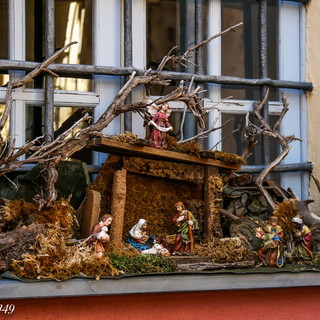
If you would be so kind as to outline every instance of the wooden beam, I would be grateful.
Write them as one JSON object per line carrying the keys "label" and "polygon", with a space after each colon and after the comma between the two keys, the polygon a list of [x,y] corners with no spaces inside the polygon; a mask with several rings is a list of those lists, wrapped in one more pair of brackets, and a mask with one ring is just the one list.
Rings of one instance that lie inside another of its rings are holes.
{"label": "wooden beam", "polygon": [[219,160],[215,160],[208,158],[200,158],[196,156],[192,155],[159,149],[146,146],[136,145],[131,144],[117,141],[110,139],[102,137],[89,142],[88,147],[89,148],[95,151],[108,153],[112,154],[131,155],[131,156],[136,155],[147,158],[158,159],[163,159],[169,161],[181,162],[186,163],[194,163],[199,165],[208,166],[212,166],[230,169],[233,170],[239,170],[241,165],[235,164],[230,164]]}
{"label": "wooden beam", "polygon": [[88,190],[84,205],[82,220],[82,224],[81,233],[82,238],[87,238],[91,233],[92,229],[95,224],[99,222],[100,211],[101,205],[101,196],[100,192],[93,190]]}

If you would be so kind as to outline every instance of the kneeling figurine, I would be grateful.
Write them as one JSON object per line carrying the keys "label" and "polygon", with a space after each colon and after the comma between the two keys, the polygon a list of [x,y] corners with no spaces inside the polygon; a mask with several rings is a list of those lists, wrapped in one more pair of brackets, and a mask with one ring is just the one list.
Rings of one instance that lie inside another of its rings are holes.
{"label": "kneeling figurine", "polygon": [[147,221],[144,219],[139,219],[138,223],[133,226],[129,232],[129,237],[127,240],[127,242],[140,252],[144,250],[146,250],[152,247],[156,242],[154,238],[150,238],[150,240],[148,239],[147,232]]}
{"label": "kneeling figurine", "polygon": [[313,254],[311,250],[311,246],[312,234],[310,229],[304,224],[302,219],[299,217],[294,217],[292,220],[294,227],[293,231],[292,231],[294,246],[293,252],[292,256],[294,261],[298,263],[304,263],[304,262],[313,260]]}
{"label": "kneeling figurine", "polygon": [[106,244],[110,241],[110,238],[107,232],[110,225],[111,225],[113,217],[109,214],[106,214],[101,217],[99,222],[92,228],[90,242],[94,244],[94,246],[95,256],[100,258],[103,257],[103,253],[105,252],[105,248]]}
{"label": "kneeling figurine", "polygon": [[259,228],[256,229],[256,237],[261,240],[260,247],[258,254],[259,258],[263,265],[273,267],[282,267],[284,264],[284,255],[282,241],[283,235],[283,231],[281,227],[278,223],[278,217],[272,215],[269,220],[270,222],[263,228],[265,229]]}

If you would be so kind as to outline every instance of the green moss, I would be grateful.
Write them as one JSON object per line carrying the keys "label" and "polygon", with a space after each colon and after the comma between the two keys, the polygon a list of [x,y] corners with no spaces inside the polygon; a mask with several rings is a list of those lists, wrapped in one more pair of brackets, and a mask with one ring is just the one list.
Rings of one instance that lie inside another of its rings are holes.
{"label": "green moss", "polygon": [[176,263],[170,259],[157,255],[139,255],[134,257],[130,256],[111,254],[109,257],[113,266],[113,267],[126,273],[140,273],[163,272],[172,272],[176,270]]}

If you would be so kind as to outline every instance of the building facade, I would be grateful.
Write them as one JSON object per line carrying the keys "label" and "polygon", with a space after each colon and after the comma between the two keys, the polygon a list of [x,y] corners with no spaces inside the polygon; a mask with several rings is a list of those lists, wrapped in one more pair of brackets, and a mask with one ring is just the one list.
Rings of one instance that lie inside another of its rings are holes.
{"label": "building facade", "polygon": [[[132,67],[141,70],[156,66],[171,47],[177,44],[181,53],[189,46],[240,22],[245,24],[235,32],[216,39],[193,57],[195,64],[175,71],[195,74],[207,92],[204,96],[204,107],[212,108],[208,116],[208,125],[219,125],[232,118],[232,123],[221,130],[212,133],[204,143],[206,148],[215,148],[240,154],[244,146],[241,136],[247,113],[252,111],[254,101],[261,100],[267,87],[271,88],[268,110],[270,123],[275,122],[281,111],[280,89],[287,95],[290,109],[281,126],[282,134],[299,137],[303,142],[295,141],[289,154],[284,160],[285,170],[273,175],[284,188],[291,187],[303,199],[314,198],[313,210],[319,214],[320,195],[310,177],[310,163],[314,164],[312,173],[320,179],[319,139],[320,99],[320,54],[320,2],[315,0],[258,0],[80,0],[76,1],[60,0],[0,0],[1,33],[2,45],[0,49],[0,104],[5,104],[6,82],[18,79],[48,56],[71,41],[78,41],[77,45],[71,47],[52,68],[61,77],[53,81],[49,76],[39,77],[14,93],[14,106],[10,116],[8,135],[15,137],[17,146],[36,136],[47,133],[53,136],[68,125],[69,121],[77,121],[84,110],[90,112],[97,120],[124,83],[124,76],[130,74]],[[205,292],[198,296],[198,306],[193,303],[191,313],[171,303],[176,301],[192,303],[196,298],[194,293],[154,294],[141,296],[139,307],[145,302],[147,306],[145,317],[152,315],[151,305],[159,309],[170,299],[165,313],[157,313],[169,319],[176,309],[182,319],[212,318],[213,308],[225,317],[225,311],[230,318],[237,313],[239,319],[251,319],[267,305],[274,303],[274,296],[279,298],[277,307],[270,313],[264,315],[264,319],[279,318],[301,319],[301,314],[307,307],[315,315],[318,311],[314,303],[318,296],[316,288],[257,289],[250,291]],[[135,296],[119,295],[97,299],[83,298],[75,302],[74,298],[60,298],[50,300],[49,308],[43,309],[42,300],[17,300],[13,301],[19,308],[15,318],[26,319],[53,312],[54,317],[75,318],[72,306],[80,303],[79,307],[83,314],[76,315],[80,319],[94,315],[99,318],[101,305],[115,300],[110,314],[117,314],[120,307],[123,317],[133,318],[132,313],[137,307]],[[143,120],[136,114],[119,116],[104,131],[109,134],[119,133],[128,129],[142,137],[146,135]],[[272,141],[259,144],[248,164],[247,170],[256,171],[279,153],[279,146]],[[143,88],[133,91],[132,101],[152,99],[164,93],[158,87],[147,93]],[[90,154],[77,155],[90,164],[101,164],[105,159],[105,154]],[[172,124],[178,127],[184,106],[173,102]],[[184,136],[192,136],[196,131],[192,117],[187,115],[188,124]],[[303,286],[303,275],[299,275],[300,283],[295,286]],[[237,302],[231,309],[229,302],[232,298]],[[122,76],[117,76],[111,67],[115,67]],[[201,81],[201,75],[206,75],[209,81]],[[211,301],[219,301],[219,305],[215,304]]]}

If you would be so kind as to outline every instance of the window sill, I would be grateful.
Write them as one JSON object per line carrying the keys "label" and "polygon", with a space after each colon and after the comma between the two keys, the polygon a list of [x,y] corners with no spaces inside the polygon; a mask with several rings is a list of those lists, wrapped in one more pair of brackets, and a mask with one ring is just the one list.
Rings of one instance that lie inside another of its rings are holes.
{"label": "window sill", "polygon": [[267,274],[263,273],[245,274],[229,274],[205,273],[140,275],[120,278],[95,280],[91,279],[73,279],[61,282],[51,281],[29,282],[23,282],[14,280],[0,279],[0,299],[41,298],[89,296],[124,294],[151,293],[176,292],[207,291],[229,290],[252,289],[278,288],[299,287],[320,286],[320,278],[318,273],[309,271],[296,273],[284,272]]}

